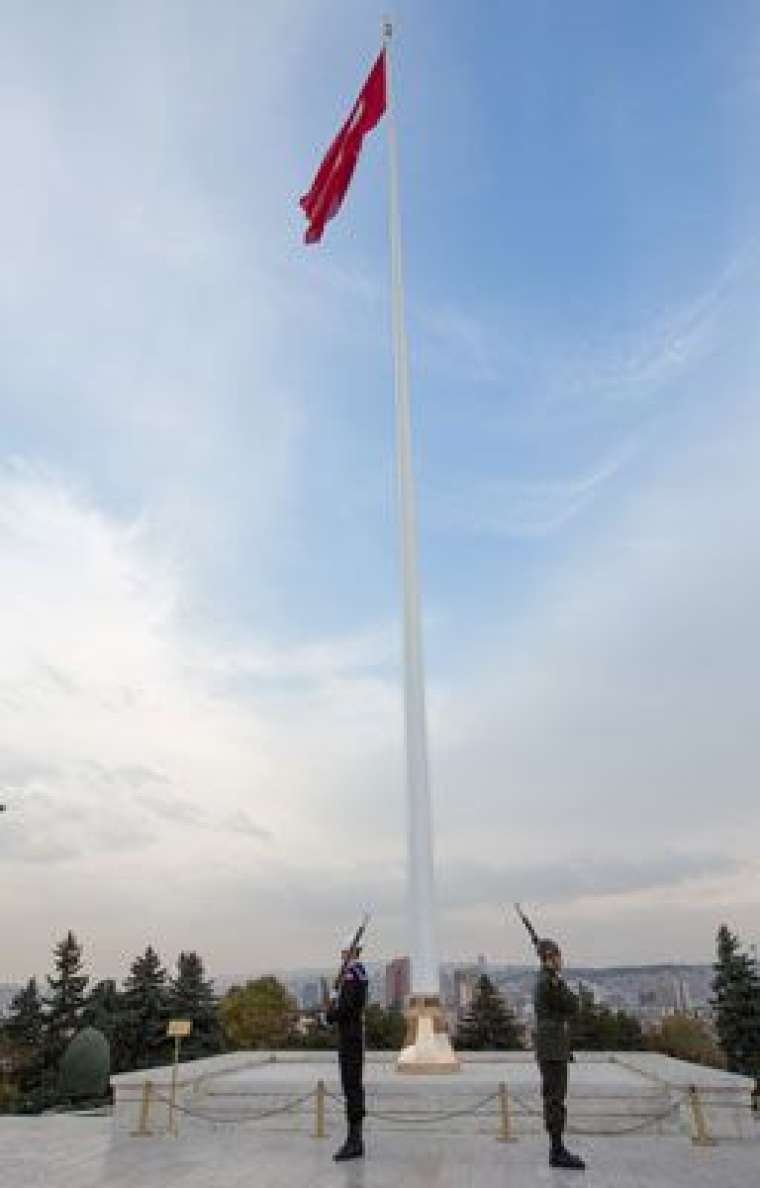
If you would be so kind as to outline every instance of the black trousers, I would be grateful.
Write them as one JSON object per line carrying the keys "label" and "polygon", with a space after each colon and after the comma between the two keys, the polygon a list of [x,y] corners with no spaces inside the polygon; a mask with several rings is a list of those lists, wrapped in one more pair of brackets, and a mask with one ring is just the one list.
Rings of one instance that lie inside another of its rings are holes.
{"label": "black trousers", "polygon": [[566,1119],[566,1112],[565,1101],[567,1092],[568,1076],[567,1062],[563,1061],[541,1061],[539,1066],[541,1075],[544,1119],[546,1130],[554,1138],[559,1138],[565,1129]]}
{"label": "black trousers", "polygon": [[361,1048],[357,1049],[339,1050],[339,1064],[341,1084],[345,1099],[346,1116],[349,1124],[361,1122],[365,1115],[365,1099],[363,1083],[363,1052]]}

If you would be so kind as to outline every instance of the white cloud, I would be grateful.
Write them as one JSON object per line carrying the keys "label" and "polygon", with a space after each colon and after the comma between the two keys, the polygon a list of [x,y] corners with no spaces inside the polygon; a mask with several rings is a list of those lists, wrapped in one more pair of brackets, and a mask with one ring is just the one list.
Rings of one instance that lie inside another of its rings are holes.
{"label": "white cloud", "polygon": [[[382,631],[363,639],[318,643],[293,652],[242,638],[239,652],[224,653],[182,622],[181,573],[168,557],[155,558],[148,521],[133,524],[116,522],[51,474],[18,464],[0,474],[0,554],[3,558],[0,594],[0,645],[5,662],[0,688],[3,722],[0,776],[10,806],[0,836],[5,896],[17,902],[41,876],[58,913],[79,914],[79,883],[88,875],[99,884],[103,903],[125,913],[124,933],[131,936],[138,923],[125,906],[138,891],[132,881],[155,888],[155,913],[162,916],[164,879],[186,880],[212,905],[217,868],[222,864],[250,889],[305,862],[321,873],[335,860],[330,790],[374,752],[384,752],[398,709],[398,693],[376,669],[387,653]],[[20,959],[32,951],[39,962],[39,938],[26,931],[17,938]],[[112,954],[123,937],[114,923],[104,948]],[[229,678],[253,673],[264,681],[252,687]]]}
{"label": "white cloud", "polygon": [[[17,463],[0,478],[0,522],[3,745],[0,766],[11,809],[1,824],[3,894],[18,902],[44,886],[50,914],[16,938],[19,967],[41,967],[51,927],[90,929],[100,969],[112,968],[144,944],[146,913],[169,954],[188,942],[207,948],[215,968],[240,969],[240,928],[255,936],[253,966],[317,960],[332,945],[337,916],[353,917],[358,903],[375,907],[375,942],[382,953],[404,946],[404,857],[400,751],[401,715],[393,636],[386,627],[286,648],[247,634],[222,646],[183,618],[182,570],[155,551],[149,522],[120,523],[49,473]],[[749,929],[756,907],[753,840],[760,825],[753,776],[759,760],[753,714],[757,652],[753,620],[760,591],[760,561],[745,519],[759,497],[755,460],[760,431],[755,414],[738,400],[741,430],[697,437],[630,498],[628,512],[574,556],[509,631],[472,632],[468,673],[430,688],[431,730],[443,943],[447,953],[494,948],[498,897],[537,900],[548,928],[561,931],[580,960],[633,959],[664,953],[676,933],[686,957],[705,956],[724,904],[738,928]],[[91,885],[99,887],[98,905],[82,903]]]}

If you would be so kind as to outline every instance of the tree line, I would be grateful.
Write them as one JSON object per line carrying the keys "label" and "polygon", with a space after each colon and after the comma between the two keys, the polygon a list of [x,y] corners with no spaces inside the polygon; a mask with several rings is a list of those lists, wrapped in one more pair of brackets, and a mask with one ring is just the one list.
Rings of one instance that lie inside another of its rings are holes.
{"label": "tree line", "polygon": [[[711,1006],[712,1018],[708,1020],[687,1012],[676,1012],[662,1019],[658,1025],[645,1033],[637,1018],[622,1010],[615,1010],[596,1002],[590,989],[581,984],[579,988],[579,1011],[571,1026],[571,1043],[576,1051],[606,1051],[649,1050],[760,1079],[760,976],[756,957],[743,953],[740,939],[724,924],[717,932]],[[460,1018],[454,1045],[463,1050],[519,1050],[524,1047],[526,1038],[513,1013],[487,976],[483,974],[476,983],[471,1004]]]}
{"label": "tree line", "polygon": [[171,1055],[165,1027],[170,1018],[191,1018],[192,1034],[184,1041],[183,1058],[192,1059],[222,1051],[222,1038],[212,982],[206,978],[202,959],[194,952],[181,952],[173,975],[169,974],[151,945],[134,960],[120,989],[112,978],[91,983],[83,968],[82,947],[71,930],[53,949],[53,972],[47,976],[43,992],[33,976],[11,1001],[8,1018],[0,1025],[0,1063],[5,1073],[0,1085],[0,1106],[31,1113],[55,1103],[60,1097],[58,1081],[62,1058],[72,1038],[84,1028],[95,1028],[105,1036],[110,1049],[110,1071],[121,1072],[166,1063]]}
{"label": "tree line", "polygon": [[[325,1023],[323,1011],[299,1012],[295,999],[275,976],[261,977],[233,987],[219,998],[196,951],[181,952],[171,974],[151,945],[134,960],[120,988],[112,978],[93,983],[83,969],[82,947],[71,930],[54,948],[52,972],[42,993],[33,976],[12,1000],[8,1018],[0,1023],[0,1109],[35,1112],[61,1100],[60,1072],[63,1057],[73,1037],[85,1028],[95,1028],[109,1041],[111,1072],[120,1073],[169,1063],[172,1046],[165,1033],[169,1019],[190,1019],[192,1032],[182,1045],[182,1060],[191,1060],[235,1049],[330,1049],[336,1047],[336,1030]],[[738,937],[722,924],[717,935],[711,1022],[683,1012],[663,1019],[658,1027],[645,1034],[636,1017],[595,1002],[590,989],[580,986],[578,1014],[572,1024],[572,1042],[576,1050],[650,1050],[760,1078],[760,980],[756,958],[744,953]],[[459,1019],[453,1041],[460,1050],[522,1050],[528,1038],[507,1003],[486,974],[477,980],[471,1003]],[[365,1014],[366,1047],[371,1050],[399,1050],[404,1040],[405,1024],[402,1012],[370,1003]]]}
{"label": "tree line", "polygon": [[[460,1018],[454,1038],[455,1046],[461,1050],[525,1050],[528,1046],[528,1036],[517,1020],[513,1012],[488,976],[484,974],[479,977],[475,985],[470,1005]],[[571,1026],[572,1046],[577,1050],[630,1050],[645,1047],[643,1032],[638,1020],[623,1011],[613,1011],[603,1004],[597,1004],[590,990],[582,986],[579,990],[579,1011]]]}
{"label": "tree line", "polygon": [[[112,978],[93,983],[84,971],[82,947],[71,930],[53,949],[53,972],[47,975],[44,990],[33,976],[11,1001],[8,1018],[0,1021],[0,1111],[36,1112],[68,1100],[61,1076],[65,1054],[74,1036],[91,1027],[106,1037],[110,1051],[110,1073],[120,1073],[168,1064],[174,1047],[166,1032],[168,1020],[183,1019],[192,1022],[191,1034],[182,1041],[181,1059],[192,1060],[236,1049],[333,1048],[338,1044],[335,1028],[325,1023],[322,1011],[306,1017],[284,985],[271,975],[250,980],[218,997],[197,952],[181,952],[171,974],[152,945],[135,958],[121,987]],[[401,1048],[405,1025],[402,1013],[371,1004],[366,1011],[366,1046],[377,1049]]]}

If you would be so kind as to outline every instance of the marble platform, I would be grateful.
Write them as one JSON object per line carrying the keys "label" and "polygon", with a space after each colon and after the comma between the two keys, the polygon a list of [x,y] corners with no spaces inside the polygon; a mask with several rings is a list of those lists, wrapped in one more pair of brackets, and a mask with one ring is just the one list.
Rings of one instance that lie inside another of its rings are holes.
{"label": "marble platform", "polygon": [[[650,1053],[579,1053],[569,1070],[568,1131],[580,1137],[694,1137],[699,1131],[689,1086],[697,1087],[704,1134],[715,1139],[747,1140],[755,1138],[760,1127],[749,1109],[751,1080]],[[394,1053],[369,1053],[365,1070],[368,1133],[413,1133],[497,1137],[506,1133],[518,1140],[542,1133],[539,1072],[530,1053],[463,1053],[462,1071],[454,1075],[402,1077],[396,1070]],[[179,1066],[174,1123],[179,1132],[245,1129],[262,1133],[339,1136],[344,1122],[336,1058],[333,1053],[234,1053]],[[125,1137],[146,1132],[157,1138],[170,1129],[171,1076],[167,1067],[114,1077],[114,1130]]]}

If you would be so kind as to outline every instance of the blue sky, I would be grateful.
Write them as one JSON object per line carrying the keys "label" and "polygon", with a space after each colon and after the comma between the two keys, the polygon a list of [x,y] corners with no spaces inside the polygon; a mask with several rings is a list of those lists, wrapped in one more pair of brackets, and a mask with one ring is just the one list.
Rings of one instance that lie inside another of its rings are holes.
{"label": "blue sky", "polygon": [[[168,957],[195,944],[218,972],[325,960],[365,902],[375,907],[377,956],[404,950],[403,806],[385,127],[369,136],[346,204],[319,247],[304,248],[298,202],[378,52],[380,13],[364,2],[226,4],[8,5],[1,67],[0,322],[0,636],[6,661],[0,685],[0,784],[11,807],[0,834],[0,893],[36,905],[3,956],[8,977],[44,969],[52,941],[70,926],[81,934],[99,971],[117,971],[150,940]],[[752,719],[757,667],[758,354],[760,26],[756,5],[557,3],[461,5],[399,3],[395,63],[442,941],[446,956],[525,957],[521,935],[504,933],[501,902],[530,899],[579,960],[705,959],[723,917],[752,939],[757,919],[757,744]]]}

